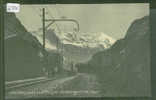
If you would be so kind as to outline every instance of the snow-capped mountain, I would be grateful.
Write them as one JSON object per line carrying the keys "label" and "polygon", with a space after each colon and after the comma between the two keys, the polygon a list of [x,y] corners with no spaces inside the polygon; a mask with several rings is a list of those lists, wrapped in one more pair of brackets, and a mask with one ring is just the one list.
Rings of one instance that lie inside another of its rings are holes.
{"label": "snow-capped mountain", "polygon": [[[91,33],[87,32],[89,33],[72,32],[61,32],[59,33],[54,31],[50,29],[46,31],[46,49],[51,50],[56,50],[58,48],[56,44],[74,45],[74,46],[86,48],[100,48],[98,47],[105,49],[106,49],[112,46],[116,40],[109,36],[103,33],[104,32]],[[33,34],[39,39],[39,40],[42,44],[42,35],[37,34]]]}
{"label": "snow-capped mountain", "polygon": [[89,33],[71,32],[66,32],[56,33],[51,30],[48,30],[46,34],[46,38],[49,43],[47,41],[47,45],[51,45],[56,47],[56,49],[57,49],[64,52],[64,56],[69,59],[73,61],[73,59],[76,63],[77,61],[84,62],[90,59],[93,54],[97,52],[102,51],[112,46],[115,41],[114,39],[107,35],[101,32],[97,33]]}
{"label": "snow-capped mountain", "polygon": [[69,33],[61,33],[61,35],[58,35],[58,36],[64,45],[65,44],[71,44],[77,46],[83,47],[96,48],[100,46],[102,46],[104,48],[109,48],[115,41],[114,39],[107,35],[101,32],[97,33],[99,32],[95,33],[91,33],[87,32],[89,33],[72,32],[67,32]]}

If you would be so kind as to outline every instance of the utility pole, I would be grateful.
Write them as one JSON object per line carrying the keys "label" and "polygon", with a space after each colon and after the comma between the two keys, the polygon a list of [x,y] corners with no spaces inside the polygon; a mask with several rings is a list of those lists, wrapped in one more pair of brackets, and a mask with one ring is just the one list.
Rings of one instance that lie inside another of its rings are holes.
{"label": "utility pole", "polygon": [[45,51],[45,8],[43,8],[42,11],[42,19],[43,31],[43,48]]}
{"label": "utility pole", "polygon": [[48,76],[47,73],[46,68],[47,70],[48,63],[47,54],[45,48],[45,8],[42,8],[42,23],[43,37],[43,60],[44,58],[43,62],[44,60],[44,64],[43,68],[45,68],[44,72],[46,76]]}

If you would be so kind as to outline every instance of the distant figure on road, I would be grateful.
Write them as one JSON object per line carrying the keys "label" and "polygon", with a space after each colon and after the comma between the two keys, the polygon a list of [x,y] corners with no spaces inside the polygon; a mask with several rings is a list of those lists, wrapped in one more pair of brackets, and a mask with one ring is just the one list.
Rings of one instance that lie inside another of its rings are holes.
{"label": "distant figure on road", "polygon": [[77,71],[77,67],[76,67],[74,62],[72,60],[71,65],[71,72],[73,73],[77,73],[78,69]]}

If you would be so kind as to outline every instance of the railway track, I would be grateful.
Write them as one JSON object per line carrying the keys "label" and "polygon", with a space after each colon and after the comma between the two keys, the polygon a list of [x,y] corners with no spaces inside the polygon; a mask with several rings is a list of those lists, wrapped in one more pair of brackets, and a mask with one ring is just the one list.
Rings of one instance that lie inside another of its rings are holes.
{"label": "railway track", "polygon": [[15,87],[15,86],[10,89],[7,90],[5,96],[6,94],[6,100],[11,99],[11,100],[16,99],[14,100],[18,99],[20,100],[22,97],[22,99],[25,98],[25,99],[30,98],[37,98],[42,97],[40,98],[46,97],[44,98],[48,97],[52,97],[59,94],[59,92],[63,91],[61,90],[62,86],[63,86],[77,77],[77,75],[74,76],[67,76],[61,77],[63,76],[58,76],[58,77],[46,80],[42,82],[43,81],[37,82],[36,82],[32,84],[31,83],[27,85],[23,84],[23,86],[19,86]]}
{"label": "railway track", "polygon": [[36,78],[32,79],[20,80],[8,82],[5,83],[5,90],[7,91],[18,88],[25,87],[37,84],[42,82],[46,82],[52,80],[51,78],[41,77]]}

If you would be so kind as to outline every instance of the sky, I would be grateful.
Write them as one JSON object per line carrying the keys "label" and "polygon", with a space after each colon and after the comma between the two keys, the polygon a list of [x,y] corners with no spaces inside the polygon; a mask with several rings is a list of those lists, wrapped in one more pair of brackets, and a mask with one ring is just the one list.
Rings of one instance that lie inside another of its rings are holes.
{"label": "sky", "polygon": [[[127,4],[121,3],[123,4],[65,4],[45,5],[22,5],[19,13],[16,13],[17,18],[19,18],[22,24],[31,32],[36,31],[40,28],[42,28],[42,10],[40,10],[44,7],[46,11],[46,18],[60,18],[63,16],[67,18],[69,18],[74,19],[78,21],[80,26],[80,32],[91,32],[92,34],[98,32],[102,32],[114,38],[115,39],[119,39],[124,37],[129,27],[134,20],[141,18],[145,16],[149,15],[149,4],[147,3],[143,3]],[[62,24],[58,23],[59,26],[63,28],[64,27],[68,27],[66,28],[72,27],[73,23]]]}

